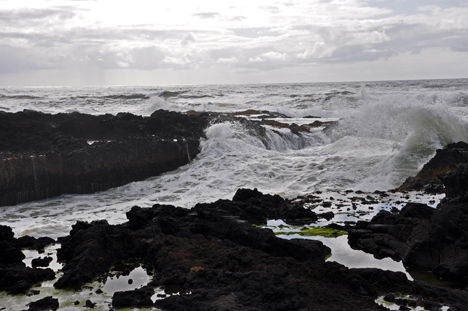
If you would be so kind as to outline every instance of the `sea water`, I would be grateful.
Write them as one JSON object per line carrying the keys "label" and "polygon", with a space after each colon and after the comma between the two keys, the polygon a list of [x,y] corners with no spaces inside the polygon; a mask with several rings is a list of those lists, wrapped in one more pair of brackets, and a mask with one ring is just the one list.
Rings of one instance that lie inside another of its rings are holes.
{"label": "sea water", "polygon": [[[125,112],[146,116],[159,109],[185,112],[189,110],[228,113],[250,109],[273,112],[282,115],[276,119],[281,122],[301,124],[310,123],[311,117],[324,121],[338,121],[334,126],[317,128],[298,136],[288,130],[266,126],[267,140],[254,136],[239,122],[215,123],[206,128],[199,155],[188,164],[174,171],[98,193],[81,195],[63,195],[55,198],[0,208],[0,223],[12,227],[17,237],[25,235],[58,237],[67,235],[75,221],[106,219],[112,224],[126,222],[125,212],[135,205],[149,207],[156,203],[169,204],[190,208],[197,203],[231,198],[238,188],[257,188],[262,192],[290,198],[321,190],[323,198],[350,190],[372,191],[392,189],[399,186],[407,177],[412,176],[433,156],[436,150],[451,142],[468,141],[468,79],[446,80],[328,83],[229,85],[76,87],[0,87],[0,111],[15,112],[26,109],[52,113],[80,112],[97,115]],[[346,236],[333,240],[318,237],[335,251],[330,259],[344,263],[350,267],[373,266],[405,271],[401,263],[376,261],[369,255],[347,249]],[[412,195],[410,199],[427,203],[428,197]],[[337,218],[350,219],[350,215],[343,213]],[[376,209],[390,207],[383,204]]]}
{"label": "sea water", "polygon": [[281,136],[278,129],[267,126],[267,142],[254,136],[238,122],[215,123],[206,129],[206,138],[202,141],[200,154],[189,164],[166,174],[94,194],[78,195],[65,195],[45,200],[0,208],[0,223],[11,226],[17,236],[27,235],[57,237],[67,235],[72,224],[79,220],[107,219],[111,223],[125,222],[125,212],[134,205],[151,206],[156,203],[171,204],[188,208],[198,203],[231,198],[238,188],[257,188],[264,193],[279,194],[288,198],[318,190],[387,190],[397,187],[408,177],[414,175],[436,150],[451,142],[468,141],[468,79],[447,80],[330,83],[226,85],[78,87],[0,87],[0,110],[14,112],[29,109],[48,113],[77,112],[96,114],[127,112],[147,116],[156,110],[234,112],[250,109],[279,113],[285,116],[279,121],[302,124],[310,121],[311,116],[325,121],[336,120],[337,124],[329,129],[317,128],[299,137],[283,129]]}

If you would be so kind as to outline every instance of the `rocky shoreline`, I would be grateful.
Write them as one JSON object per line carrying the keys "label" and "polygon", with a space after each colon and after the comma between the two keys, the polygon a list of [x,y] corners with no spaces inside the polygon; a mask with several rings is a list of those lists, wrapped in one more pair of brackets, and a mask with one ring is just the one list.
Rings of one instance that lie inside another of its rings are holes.
{"label": "rocky shoreline", "polygon": [[[468,303],[468,291],[430,286],[420,281],[409,281],[405,274],[372,268],[350,269],[338,263],[325,261],[331,250],[318,241],[301,239],[286,240],[277,237],[271,230],[252,225],[265,223],[269,217],[279,217],[295,224],[315,222],[317,214],[279,196],[265,195],[256,190],[240,189],[232,200],[220,200],[213,203],[196,205],[192,210],[166,205],[155,205],[151,208],[133,207],[127,214],[128,222],[118,225],[109,225],[105,220],[92,222],[77,222],[67,237],[59,239],[58,260],[66,265],[62,269],[63,274],[54,284],[55,289],[79,290],[109,271],[117,263],[136,262],[151,273],[152,278],[146,286],[133,290],[114,293],[108,308],[158,308],[162,310],[387,310],[374,302],[380,295],[391,301],[396,299],[389,294],[411,295],[412,299],[406,299],[403,304],[423,307],[427,310],[439,310],[444,305],[453,310],[463,310]],[[2,226],[1,241],[3,249],[0,266],[0,289],[13,294],[23,293],[33,295],[30,288],[34,283],[52,279],[56,276],[50,268],[24,268],[21,248],[42,248],[53,240],[45,238],[37,239],[28,237],[14,238],[10,228]],[[396,217],[405,218],[429,219],[429,209],[420,204],[407,204]],[[56,310],[59,306],[57,298],[47,297],[46,301],[38,300],[47,307],[29,306],[29,310]],[[162,288],[169,292],[178,292],[180,295],[165,295],[154,302],[155,288]],[[350,242],[362,228],[362,221],[348,228]],[[382,218],[381,212],[368,225],[372,226]],[[93,306],[93,301],[78,303],[86,308]]]}
{"label": "rocky shoreline", "polygon": [[[48,267],[51,259],[48,255],[33,261],[31,268],[25,265],[22,249],[35,249],[41,251],[49,244],[58,243],[57,258],[64,266],[53,285],[57,290],[80,291],[107,273],[117,264],[133,263],[143,267],[152,277],[145,286],[132,290],[115,292],[105,309],[136,308],[157,308],[163,310],[302,310],[388,310],[375,302],[378,297],[398,304],[401,311],[418,306],[428,310],[466,310],[468,303],[468,291],[431,286],[421,281],[410,281],[404,273],[371,268],[348,268],[341,264],[326,260],[332,251],[320,241],[301,239],[281,239],[272,230],[261,227],[271,219],[281,219],[290,224],[300,226],[335,217],[333,212],[319,213],[315,206],[330,206],[331,202],[312,196],[286,200],[276,195],[263,194],[255,189],[239,189],[232,199],[196,205],[192,209],[156,204],[150,208],[132,207],[126,214],[128,222],[112,226],[105,220],[75,223],[68,236],[59,239],[22,237],[15,238],[11,228],[0,225],[0,290],[12,295],[38,295],[33,285],[57,278],[56,273]],[[2,202],[18,202],[22,190],[25,198],[36,199],[35,195],[48,196],[53,182],[67,184],[63,168],[54,176],[54,165],[70,165],[74,162],[59,162],[58,157],[92,167],[87,172],[83,166],[74,166],[74,191],[104,190],[111,181],[118,183],[143,176],[158,161],[165,170],[191,159],[196,153],[203,130],[213,117],[208,115],[181,115],[160,110],[147,119],[126,114],[111,116],[56,115],[52,117],[26,111],[19,117],[28,119],[31,124],[16,125],[15,131],[25,125],[32,132],[45,128],[40,137],[13,148],[15,138],[2,140],[3,169],[11,173],[21,169],[25,178],[34,180],[31,190],[18,189],[2,192]],[[327,228],[347,231],[350,245],[380,257],[389,257],[430,270],[438,277],[468,283],[468,225],[466,221],[468,196],[468,165],[463,163],[468,144],[460,142],[440,150],[415,178],[407,180],[399,191],[411,190],[410,181],[417,181],[418,190],[447,193],[436,209],[420,203],[406,203],[401,209],[381,210],[369,221],[346,222],[329,224]],[[377,192],[372,195],[353,194],[349,207],[344,204],[335,204],[358,212],[365,206],[383,201],[388,193]],[[30,310],[56,310],[63,307],[58,298],[52,295],[35,301],[24,307]],[[97,155],[114,158],[109,160],[113,172],[121,165],[122,175],[107,172],[108,167],[95,165]],[[172,162],[154,156],[155,150],[167,150],[171,145],[179,156],[170,156]],[[96,308],[91,298],[76,302],[74,308]],[[40,170],[36,164],[42,160],[47,170]],[[261,135],[261,128],[254,124],[251,129]],[[104,128],[99,137],[88,133],[97,133],[96,128]],[[159,287],[166,292],[153,299]],[[76,188],[78,177],[83,178],[83,186]],[[138,161],[128,155],[133,152],[138,152]],[[89,146],[88,140],[102,141]],[[185,120],[185,127],[180,125],[180,118]],[[104,173],[109,179],[99,180]],[[103,295],[100,288],[94,295]],[[190,147],[181,150],[182,143]],[[136,146],[141,139],[143,148]],[[400,299],[409,294],[411,299]],[[189,143],[193,141],[193,154]],[[145,157],[145,149],[151,157]],[[61,128],[58,132],[50,128]],[[131,176],[123,178],[129,171]]]}
{"label": "rocky shoreline", "polygon": [[251,133],[267,144],[264,124],[279,128],[289,128],[294,135],[300,136],[311,128],[329,126],[330,122],[314,121],[307,125],[301,125],[282,123],[270,120],[283,115],[253,110],[229,114],[188,112],[182,113],[159,110],[146,117],[125,113],[115,115],[88,115],[75,112],[71,113],[48,114],[35,111],[26,110],[16,113],[0,112],[0,207],[44,199],[64,194],[83,194],[101,191],[171,171],[190,162],[200,151],[200,141],[205,138],[205,130],[211,124],[234,120],[242,123]]}
{"label": "rocky shoreline", "polygon": [[77,113],[52,115],[26,110],[18,113],[0,113],[0,206],[11,205],[48,198],[62,194],[80,194],[101,191],[135,181],[140,180],[166,172],[188,163],[199,153],[200,138],[204,137],[204,130],[208,125],[209,119],[208,115],[192,116],[160,110],[155,112],[149,117],[136,116],[128,113],[121,113],[115,116],[111,115],[94,116]]}

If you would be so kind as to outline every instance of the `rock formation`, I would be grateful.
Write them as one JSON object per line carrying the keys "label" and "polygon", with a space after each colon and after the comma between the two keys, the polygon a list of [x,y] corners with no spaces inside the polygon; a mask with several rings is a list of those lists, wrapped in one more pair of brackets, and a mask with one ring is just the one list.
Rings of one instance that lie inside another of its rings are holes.
{"label": "rock formation", "polygon": [[403,260],[406,264],[426,268],[439,277],[468,283],[468,214],[467,197],[468,189],[466,164],[460,164],[457,169],[445,174],[439,175],[446,188],[446,198],[434,209],[426,205],[413,203],[408,204],[397,213],[393,213],[386,211],[381,211],[369,222],[359,222],[353,227],[348,229],[350,244],[367,252],[386,257],[391,257]]}
{"label": "rock formation", "polygon": [[[137,260],[154,275],[149,284],[141,289],[115,293],[111,304],[116,307],[154,306],[163,310],[325,310],[384,310],[375,303],[376,297],[393,292],[413,295],[417,300],[411,301],[413,305],[440,307],[442,303],[449,303],[452,311],[468,302],[468,292],[431,287],[419,282],[410,282],[402,272],[383,271],[378,269],[349,269],[335,262],[325,262],[325,256],[331,251],[319,241],[298,239],[288,240],[277,238],[271,230],[254,227],[243,219],[257,222],[260,215],[270,215],[278,212],[277,206],[290,218],[304,219],[304,215],[294,212],[296,207],[278,197],[265,195],[255,190],[240,189],[234,197],[235,201],[221,200],[210,204],[198,205],[191,210],[165,205],[155,205],[151,208],[133,207],[127,214],[128,222],[120,225],[109,225],[105,220],[91,223],[79,222],[74,226],[69,236],[61,240],[62,246],[58,253],[58,259],[65,263],[64,274],[54,286],[58,288],[77,288],[94,279],[108,270],[115,261]],[[168,292],[176,292],[180,295],[168,295],[152,304],[149,299],[155,287],[163,287]]]}
{"label": "rock formation", "polygon": [[27,293],[32,286],[37,283],[48,280],[52,280],[56,277],[54,272],[51,268],[43,269],[29,268],[23,263],[24,255],[21,248],[26,248],[40,250],[45,246],[56,241],[49,238],[43,238],[37,239],[32,237],[16,239],[10,227],[0,225],[0,291],[6,291],[10,294],[14,294]]}
{"label": "rock formation", "polygon": [[442,149],[438,149],[434,157],[427,163],[422,168],[415,177],[408,177],[400,187],[395,190],[400,191],[424,191],[428,193],[444,193],[445,189],[444,186],[439,177],[440,174],[449,172],[454,170],[462,163],[468,163],[468,144],[464,142],[450,143]]}
{"label": "rock formation", "polygon": [[193,116],[160,110],[155,112],[149,117],[136,116],[128,113],[120,113],[115,116],[110,115],[94,116],[77,113],[51,115],[33,111],[26,111],[15,113],[0,112],[0,205],[12,205],[24,202],[42,199],[68,193],[90,193],[107,189],[160,174],[177,168],[188,163],[198,154],[200,138],[204,137],[204,130],[208,126],[209,118],[205,113]]}

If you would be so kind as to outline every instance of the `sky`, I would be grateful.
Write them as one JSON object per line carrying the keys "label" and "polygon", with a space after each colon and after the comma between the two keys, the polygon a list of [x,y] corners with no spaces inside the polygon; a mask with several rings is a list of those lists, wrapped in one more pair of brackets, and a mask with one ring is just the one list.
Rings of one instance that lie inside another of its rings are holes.
{"label": "sky", "polygon": [[0,1],[0,86],[95,85],[145,85],[313,82],[468,78],[468,0],[242,0],[96,1]]}

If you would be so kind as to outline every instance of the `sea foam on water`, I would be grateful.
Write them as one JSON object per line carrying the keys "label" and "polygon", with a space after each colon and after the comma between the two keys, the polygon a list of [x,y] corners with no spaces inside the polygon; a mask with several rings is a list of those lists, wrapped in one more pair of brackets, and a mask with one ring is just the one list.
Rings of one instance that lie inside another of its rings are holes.
{"label": "sea foam on water", "polygon": [[317,190],[348,189],[371,191],[392,189],[398,186],[408,177],[416,174],[422,165],[439,149],[448,143],[467,139],[468,96],[466,90],[467,80],[444,80],[440,81],[406,81],[351,83],[329,83],[254,85],[215,85],[158,87],[18,88],[0,88],[0,106],[11,112],[32,109],[53,113],[72,111],[95,114],[127,112],[148,116],[156,109],[234,112],[250,109],[271,111],[295,119],[281,118],[280,122],[306,124],[312,122],[311,116],[324,120],[339,120],[329,127],[311,128],[309,133],[292,134],[289,129],[266,126],[263,136],[249,128],[245,122],[224,122],[212,124],[206,131],[207,138],[202,142],[200,154],[189,164],[171,172],[102,192],[88,195],[65,195],[55,198],[0,209],[0,221],[13,227],[17,235],[27,234],[61,236],[67,234],[71,225],[78,220],[108,219],[111,224],[125,221],[124,212],[134,205],[151,206],[156,203],[172,204],[189,208],[200,202],[210,202],[221,198],[230,199],[238,188],[257,188],[263,192],[291,197]]}

